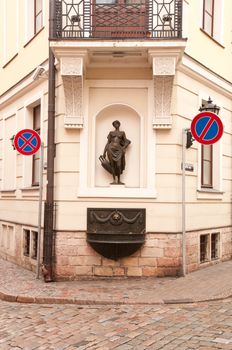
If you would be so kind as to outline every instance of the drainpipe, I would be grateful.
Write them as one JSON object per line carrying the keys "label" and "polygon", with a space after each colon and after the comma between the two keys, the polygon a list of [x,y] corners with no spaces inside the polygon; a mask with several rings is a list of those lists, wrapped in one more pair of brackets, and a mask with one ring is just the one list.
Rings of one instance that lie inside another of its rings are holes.
{"label": "drainpipe", "polygon": [[[42,273],[44,277],[44,282],[52,282],[53,280],[52,265],[53,267],[53,259],[54,223],[54,168],[55,146],[55,64],[54,66],[55,60],[54,55],[49,45],[49,66],[48,89],[48,123],[47,146],[47,177],[46,196],[46,200],[44,208],[44,230],[43,253],[43,258]],[[55,26],[54,18],[55,4],[54,0],[49,0],[49,39],[54,38],[54,24]]]}
{"label": "drainpipe", "polygon": [[186,181],[185,172],[186,152],[186,129],[183,129],[182,132],[182,276],[185,277],[186,273]]}

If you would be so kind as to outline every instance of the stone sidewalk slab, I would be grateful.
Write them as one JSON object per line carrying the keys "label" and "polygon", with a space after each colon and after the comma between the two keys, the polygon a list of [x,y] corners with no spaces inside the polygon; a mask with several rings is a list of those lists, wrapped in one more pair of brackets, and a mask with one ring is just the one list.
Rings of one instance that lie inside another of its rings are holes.
{"label": "stone sidewalk slab", "polygon": [[24,269],[8,261],[0,259],[0,299],[6,301],[26,303],[53,304],[79,304],[86,305],[90,304],[99,305],[142,304],[140,305],[165,304],[174,304],[198,302],[223,299],[232,296],[232,261],[225,262],[193,272],[185,277],[173,278],[169,277],[161,278],[156,278],[152,277],[146,278],[97,278],[89,280],[83,279],[76,281],[44,283],[42,278],[38,280],[33,272]]}

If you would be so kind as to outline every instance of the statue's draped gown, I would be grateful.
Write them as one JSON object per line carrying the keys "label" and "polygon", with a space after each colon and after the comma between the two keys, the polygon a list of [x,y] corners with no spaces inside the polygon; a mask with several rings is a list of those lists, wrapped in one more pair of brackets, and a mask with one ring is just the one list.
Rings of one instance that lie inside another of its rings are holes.
{"label": "statue's draped gown", "polygon": [[111,166],[114,170],[115,175],[119,175],[122,174],[122,173],[125,168],[125,154],[124,149],[123,147],[127,144],[128,140],[126,138],[125,132],[123,131],[111,131],[108,136],[108,138],[107,155]]}

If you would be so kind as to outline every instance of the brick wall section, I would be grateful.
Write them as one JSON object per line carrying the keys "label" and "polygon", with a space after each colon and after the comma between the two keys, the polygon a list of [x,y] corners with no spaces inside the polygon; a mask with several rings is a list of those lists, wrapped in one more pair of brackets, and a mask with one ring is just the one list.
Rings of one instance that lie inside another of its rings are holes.
{"label": "brick wall section", "polygon": [[[186,233],[186,256],[187,272],[189,273],[201,268],[207,267],[217,263],[220,261],[224,261],[232,259],[232,227],[225,227],[227,228],[205,230],[201,231],[191,232]],[[211,234],[213,233],[220,233],[219,254],[219,259],[214,260],[203,263],[200,263],[200,250],[199,246],[200,240],[200,234]]]}
{"label": "brick wall section", "polygon": [[98,276],[111,277],[132,276],[136,277],[141,276],[175,276],[180,273],[181,265],[181,234],[147,234],[144,246],[132,255],[128,257],[122,258],[117,261],[107,259],[101,256],[90,247],[86,241],[86,232],[81,232],[71,233],[57,232],[56,251],[56,265],[55,269],[56,279],[75,279],[81,276]]}

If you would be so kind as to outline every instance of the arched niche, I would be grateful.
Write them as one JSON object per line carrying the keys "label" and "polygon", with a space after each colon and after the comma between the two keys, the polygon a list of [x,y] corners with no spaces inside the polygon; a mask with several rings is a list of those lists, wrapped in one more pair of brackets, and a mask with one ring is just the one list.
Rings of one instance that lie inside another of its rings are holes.
{"label": "arched niche", "polygon": [[121,104],[115,104],[106,107],[97,114],[95,122],[95,187],[109,187],[112,180],[112,175],[105,170],[101,165],[99,158],[99,156],[103,154],[109,132],[115,130],[111,123],[115,120],[119,120],[121,124],[120,130],[125,131],[127,137],[131,142],[126,151],[126,166],[120,180],[125,183],[125,187],[129,187],[136,188],[140,187],[141,179],[141,119],[138,113],[131,107]]}

